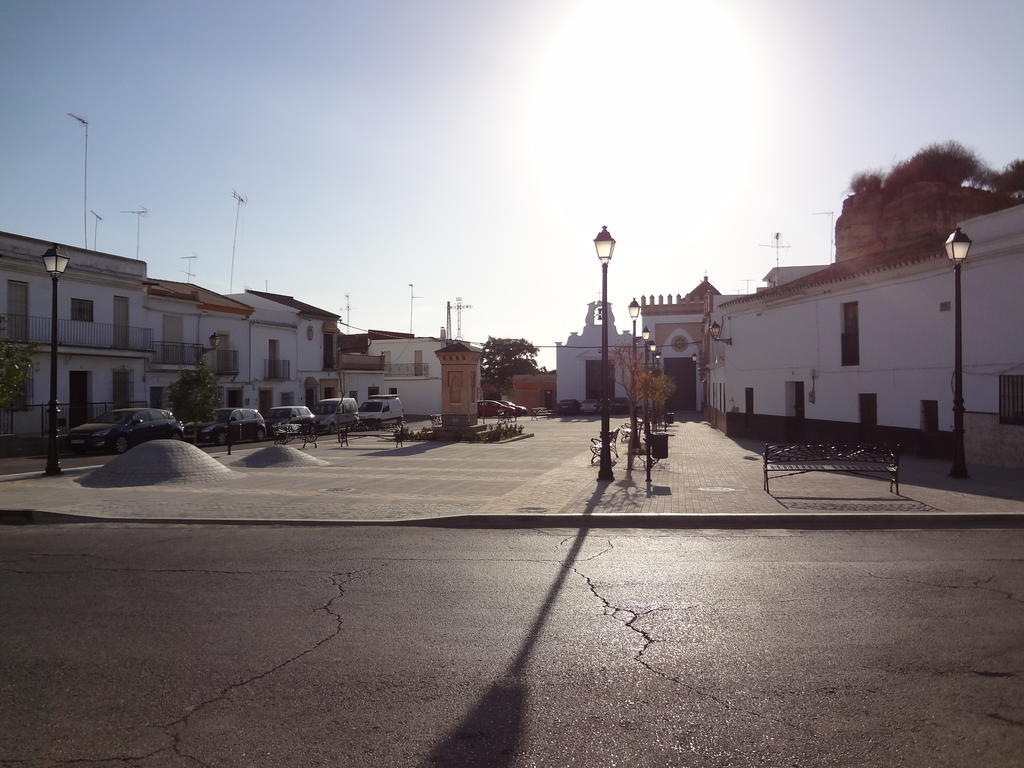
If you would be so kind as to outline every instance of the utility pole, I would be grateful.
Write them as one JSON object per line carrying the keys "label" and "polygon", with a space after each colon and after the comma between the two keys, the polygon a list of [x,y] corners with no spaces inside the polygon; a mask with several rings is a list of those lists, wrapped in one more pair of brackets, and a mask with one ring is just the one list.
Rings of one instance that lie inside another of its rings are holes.
{"label": "utility pole", "polygon": [[84,172],[83,195],[83,222],[84,246],[88,250],[87,229],[87,183],[88,161],[88,121],[85,117],[72,113],[65,113],[70,117],[76,120],[84,126],[85,130],[85,149]]}
{"label": "utility pole", "polygon": [[461,314],[464,309],[468,310],[472,308],[472,306],[467,304],[462,303],[462,297],[457,297],[455,306],[457,318],[457,331],[456,338],[461,339],[463,338],[461,324]]}
{"label": "utility pole", "polygon": [[95,217],[94,224],[94,239],[93,250],[95,251],[97,248],[97,239],[98,223],[102,221],[102,217],[94,211],[90,209],[90,213]]}
{"label": "utility pole", "polygon": [[237,201],[236,206],[236,215],[231,259],[229,283],[229,293],[233,293],[233,276],[239,218],[241,205],[247,205],[247,197],[234,190],[232,192],[233,198]]}
{"label": "utility pole", "polygon": [[423,297],[419,296],[415,296],[413,290],[413,284],[411,283],[407,285],[410,287],[410,333],[414,332],[413,331],[413,303],[414,299]]}

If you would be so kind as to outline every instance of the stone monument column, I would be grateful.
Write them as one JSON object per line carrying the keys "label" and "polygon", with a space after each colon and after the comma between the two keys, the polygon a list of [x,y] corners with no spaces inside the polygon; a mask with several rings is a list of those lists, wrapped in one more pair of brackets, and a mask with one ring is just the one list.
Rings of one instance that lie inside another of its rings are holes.
{"label": "stone monument column", "polygon": [[437,439],[460,439],[470,433],[480,431],[481,427],[477,423],[477,402],[480,398],[480,362],[482,350],[464,342],[455,341],[434,352],[441,364],[442,400],[441,427],[433,432]]}

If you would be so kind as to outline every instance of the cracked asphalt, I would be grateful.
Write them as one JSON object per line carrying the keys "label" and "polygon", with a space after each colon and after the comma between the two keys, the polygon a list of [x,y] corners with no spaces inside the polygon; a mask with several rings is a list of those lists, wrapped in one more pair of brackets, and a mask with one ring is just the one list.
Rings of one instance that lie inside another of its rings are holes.
{"label": "cracked asphalt", "polygon": [[168,768],[231,766],[936,766],[1018,767],[1024,745],[1024,530],[748,531],[596,529],[473,530],[79,523],[5,527],[0,538],[0,765]]}

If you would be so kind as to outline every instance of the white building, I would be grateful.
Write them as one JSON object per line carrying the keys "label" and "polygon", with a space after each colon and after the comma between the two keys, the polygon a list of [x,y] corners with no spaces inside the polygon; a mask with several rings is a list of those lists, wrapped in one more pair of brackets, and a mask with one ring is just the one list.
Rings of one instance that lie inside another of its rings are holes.
{"label": "white building", "polygon": [[[712,343],[708,375],[712,393],[710,418],[728,434],[773,440],[883,442],[900,444],[902,451],[942,457],[952,455],[953,408],[951,382],[954,359],[954,278],[941,241],[930,248],[840,262],[757,293],[720,303],[717,310],[723,340]],[[962,269],[963,349],[966,463],[1024,466],[1024,313],[1019,300],[1020,286],[1024,285],[1024,205],[964,221],[961,228],[974,242]]]}
{"label": "white building", "polygon": [[[66,416],[71,427],[108,408],[147,404],[146,380],[147,364],[152,352],[153,334],[146,315],[143,281],[147,275],[145,262],[61,244],[62,251],[71,260],[58,282],[58,316],[57,400],[68,405]],[[9,424],[0,424],[0,431],[22,435],[42,435],[46,429],[43,404],[49,402],[52,280],[44,268],[41,258],[52,242],[0,232],[0,303],[5,337],[38,345],[31,372],[20,406],[9,412]]]}
{"label": "white building", "polygon": [[177,377],[181,368],[195,366],[201,358],[220,380],[220,404],[232,407],[251,406],[255,401],[251,386],[252,381],[249,356],[240,353],[239,344],[247,351],[252,307],[194,284],[146,278],[143,282],[146,292],[145,307],[147,314],[145,322],[154,331],[153,353],[149,361],[146,377],[149,406],[167,408],[166,389]]}
{"label": "white building", "polygon": [[[601,301],[589,302],[583,329],[579,332],[572,332],[565,343],[556,343],[556,387],[559,399],[600,399],[602,395],[602,324],[605,320],[600,311]],[[609,383],[614,382],[608,397],[625,397],[625,390],[615,373],[611,350],[616,346],[629,347],[632,343],[631,332],[618,332],[615,326],[615,318],[610,301],[607,306],[609,361]]]}

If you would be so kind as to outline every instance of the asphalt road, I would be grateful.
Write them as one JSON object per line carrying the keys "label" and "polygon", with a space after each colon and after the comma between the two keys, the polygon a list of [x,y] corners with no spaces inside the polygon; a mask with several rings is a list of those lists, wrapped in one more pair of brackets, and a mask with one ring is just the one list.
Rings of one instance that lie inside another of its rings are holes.
{"label": "asphalt road", "polygon": [[561,530],[485,531],[400,528],[233,527],[76,524],[0,528],[0,766],[419,766],[1020,766],[1024,744],[1024,531],[752,532]]}

